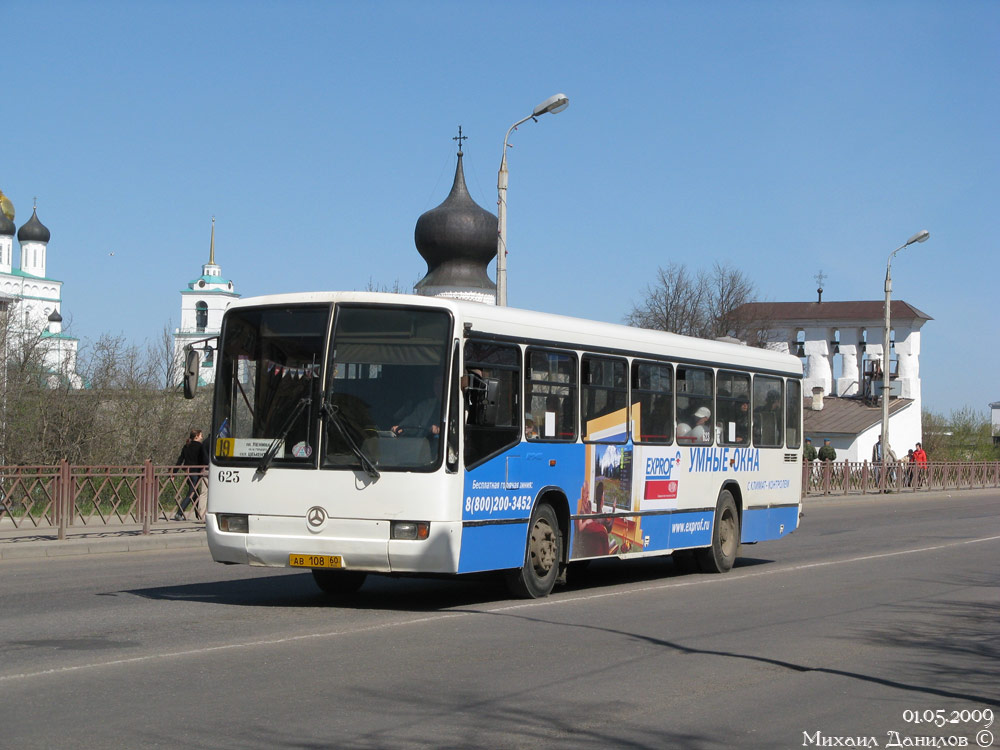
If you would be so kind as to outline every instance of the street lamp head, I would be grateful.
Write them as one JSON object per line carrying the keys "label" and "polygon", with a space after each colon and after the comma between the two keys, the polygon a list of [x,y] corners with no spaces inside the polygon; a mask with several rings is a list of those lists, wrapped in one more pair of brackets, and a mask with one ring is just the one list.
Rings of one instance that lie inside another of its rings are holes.
{"label": "street lamp head", "polygon": [[925,241],[929,238],[929,230],[922,230],[915,234],[907,240],[906,245],[909,245],[915,243],[921,243]]}
{"label": "street lamp head", "polygon": [[537,117],[543,114],[550,113],[559,113],[568,107],[569,102],[568,98],[565,94],[559,93],[550,97],[535,107],[532,114],[533,117]]}

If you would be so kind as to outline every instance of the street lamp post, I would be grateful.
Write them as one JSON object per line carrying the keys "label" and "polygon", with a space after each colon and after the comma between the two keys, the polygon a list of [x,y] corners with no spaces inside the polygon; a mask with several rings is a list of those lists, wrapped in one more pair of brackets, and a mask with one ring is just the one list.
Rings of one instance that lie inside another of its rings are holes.
{"label": "street lamp post", "polygon": [[890,336],[891,271],[891,262],[894,256],[900,251],[911,244],[925,242],[929,237],[928,230],[922,230],[909,238],[904,244],[897,248],[888,256],[885,283],[883,355],[882,367],[883,371],[881,442],[881,458],[883,467],[888,459],[890,449],[888,437],[889,395],[890,365],[889,358]]}
{"label": "street lamp post", "polygon": [[496,304],[500,306],[507,306],[506,235],[506,197],[508,181],[507,158],[508,140],[512,132],[520,125],[530,119],[537,120],[538,116],[548,113],[559,113],[568,107],[569,99],[563,94],[559,93],[550,97],[535,107],[532,114],[514,123],[508,130],[504,139],[502,158],[498,176],[498,234],[497,257],[497,281]]}

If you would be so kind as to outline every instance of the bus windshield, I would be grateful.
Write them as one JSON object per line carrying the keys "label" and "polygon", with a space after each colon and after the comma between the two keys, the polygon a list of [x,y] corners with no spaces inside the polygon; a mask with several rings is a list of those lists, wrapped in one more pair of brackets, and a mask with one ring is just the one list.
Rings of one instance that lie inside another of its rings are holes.
{"label": "bus windshield", "polygon": [[273,461],[312,464],[313,447],[316,443],[315,427],[322,360],[330,310],[329,306],[288,305],[283,307],[245,308],[229,311],[221,339],[221,353],[215,405],[216,433],[213,448],[217,460],[259,460],[277,439]]}
{"label": "bus windshield", "polygon": [[446,380],[451,324],[450,314],[442,310],[339,305],[336,317],[328,366],[325,405],[334,416],[324,421],[325,438],[324,468],[359,468],[358,450],[380,470],[432,471],[441,463],[444,420],[444,384]]}

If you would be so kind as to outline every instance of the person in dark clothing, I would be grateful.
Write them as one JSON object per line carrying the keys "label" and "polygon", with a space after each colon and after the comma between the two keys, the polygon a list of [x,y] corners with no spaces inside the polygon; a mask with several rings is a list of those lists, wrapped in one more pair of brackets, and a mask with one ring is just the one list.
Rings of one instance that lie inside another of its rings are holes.
{"label": "person in dark clothing", "polygon": [[195,501],[195,512],[196,518],[201,519],[196,501],[198,494],[198,484],[201,480],[201,472],[209,465],[209,456],[207,447],[203,440],[203,431],[193,428],[175,463],[179,466],[188,466],[192,469],[187,478],[189,491],[186,497],[182,500],[179,510],[173,516],[174,521],[185,521],[184,511]]}

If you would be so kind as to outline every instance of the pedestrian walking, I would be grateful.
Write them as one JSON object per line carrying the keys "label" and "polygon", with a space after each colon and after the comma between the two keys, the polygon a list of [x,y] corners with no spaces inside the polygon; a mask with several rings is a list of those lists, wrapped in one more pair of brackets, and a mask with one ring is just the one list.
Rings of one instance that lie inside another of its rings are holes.
{"label": "pedestrian walking", "polygon": [[925,480],[925,476],[927,469],[928,457],[920,442],[917,442],[913,454],[914,460],[916,464],[916,475],[917,487],[922,486]]}
{"label": "pedestrian walking", "polygon": [[198,520],[202,519],[203,514],[197,503],[199,484],[202,480],[202,473],[209,463],[209,457],[207,447],[203,440],[203,432],[199,429],[192,429],[186,442],[179,455],[175,465],[191,467],[187,477],[188,493],[181,502],[179,510],[173,516],[174,521],[185,521],[185,513],[190,504],[195,503],[195,515]]}

